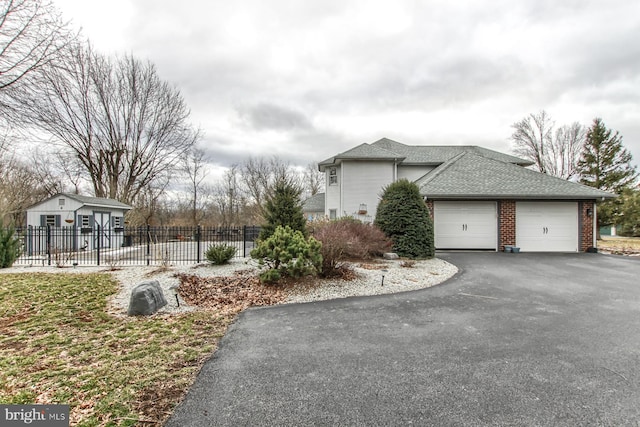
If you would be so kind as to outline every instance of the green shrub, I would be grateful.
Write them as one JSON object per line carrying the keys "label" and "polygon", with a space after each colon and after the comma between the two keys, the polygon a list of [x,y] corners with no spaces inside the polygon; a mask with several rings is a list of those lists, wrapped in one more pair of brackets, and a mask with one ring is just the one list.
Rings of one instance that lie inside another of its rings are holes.
{"label": "green shrub", "polygon": [[15,234],[15,228],[11,226],[5,228],[1,222],[0,225],[0,268],[7,268],[12,266],[16,259],[20,256],[21,250],[19,237]]}
{"label": "green shrub", "polygon": [[216,265],[220,265],[228,263],[235,255],[237,251],[237,248],[233,246],[225,244],[213,244],[208,247],[205,253],[206,259],[212,264]]}
{"label": "green shrub", "polygon": [[294,230],[288,226],[284,227],[278,226],[270,237],[258,243],[258,247],[251,251],[251,257],[258,260],[259,266],[267,266],[267,270],[260,274],[261,281],[268,283],[273,283],[286,276],[296,278],[311,274],[316,274],[320,271],[322,264],[321,243],[312,237],[306,239],[300,230]]}
{"label": "green shrub", "polygon": [[322,269],[320,273],[323,276],[330,276],[334,274],[339,274],[337,270],[345,260],[350,259],[366,260],[381,255],[392,247],[392,243],[379,228],[371,224],[365,224],[358,220],[351,218],[342,218],[338,220],[315,224],[313,231],[313,236],[322,243],[321,253],[323,258]]}
{"label": "green shrub", "polygon": [[393,250],[400,256],[410,258],[428,258],[433,257],[435,250],[433,224],[427,207],[424,202],[417,186],[406,179],[402,179],[385,187],[381,200],[377,208],[375,223],[393,242]]}

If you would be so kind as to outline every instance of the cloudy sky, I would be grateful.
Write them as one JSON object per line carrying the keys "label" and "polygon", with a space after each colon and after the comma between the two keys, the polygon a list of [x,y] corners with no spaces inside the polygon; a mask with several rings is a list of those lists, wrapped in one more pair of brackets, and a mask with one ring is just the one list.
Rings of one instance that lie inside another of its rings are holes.
{"label": "cloudy sky", "polygon": [[637,165],[640,161],[640,2],[627,0],[494,0],[488,1],[466,0],[391,1],[363,0],[223,0],[113,0],[107,1],[54,0],[66,19],[71,20],[104,53],[130,53],[154,63],[161,77],[179,87],[192,111],[192,122],[204,131],[203,145],[216,165],[223,167],[250,157],[274,154],[299,166],[322,160],[359,144],[386,137],[408,144],[472,144],[511,153],[511,124],[543,109],[560,125],[578,121],[588,126],[594,117],[601,117],[607,126],[620,132]]}

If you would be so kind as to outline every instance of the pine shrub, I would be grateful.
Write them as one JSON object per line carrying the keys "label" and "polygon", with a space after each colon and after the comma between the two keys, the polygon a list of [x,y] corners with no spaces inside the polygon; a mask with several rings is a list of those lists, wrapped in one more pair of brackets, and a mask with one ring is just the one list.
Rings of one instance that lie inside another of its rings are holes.
{"label": "pine shrub", "polygon": [[205,254],[206,259],[212,264],[216,265],[220,265],[227,264],[235,255],[237,251],[236,247],[226,244],[211,244],[208,248]]}
{"label": "pine shrub", "polygon": [[275,283],[283,277],[289,277],[298,278],[303,276],[316,274],[320,271],[322,264],[321,243],[313,237],[305,238],[301,231],[295,230],[288,226],[278,226],[270,237],[259,242],[257,248],[251,251],[251,257],[257,260],[261,267],[267,266],[267,270],[260,274],[261,281],[268,283]]}
{"label": "pine shrub", "polygon": [[20,255],[21,250],[20,245],[20,241],[15,232],[15,228],[11,226],[5,228],[1,222],[0,225],[0,268],[10,268]]}
{"label": "pine shrub", "polygon": [[433,257],[435,250],[433,224],[427,207],[424,202],[417,186],[405,179],[401,179],[385,187],[381,200],[377,208],[375,223],[393,242],[393,249],[399,256],[416,259]]}

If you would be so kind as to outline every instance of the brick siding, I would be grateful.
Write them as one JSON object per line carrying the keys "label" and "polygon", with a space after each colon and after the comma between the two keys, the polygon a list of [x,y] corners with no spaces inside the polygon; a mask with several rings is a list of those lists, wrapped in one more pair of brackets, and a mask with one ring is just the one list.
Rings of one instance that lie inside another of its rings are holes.
{"label": "brick siding", "polygon": [[580,241],[580,251],[584,252],[588,249],[594,246],[593,239],[593,223],[595,212],[594,201],[583,201],[579,203],[579,216],[581,224]]}
{"label": "brick siding", "polygon": [[429,210],[430,216],[433,222],[434,218],[434,201],[432,200],[427,200],[426,203],[426,205]]}
{"label": "brick siding", "polygon": [[514,200],[503,200],[498,202],[499,230],[498,229],[499,237],[499,251],[503,251],[505,245],[515,246],[516,242],[516,204]]}

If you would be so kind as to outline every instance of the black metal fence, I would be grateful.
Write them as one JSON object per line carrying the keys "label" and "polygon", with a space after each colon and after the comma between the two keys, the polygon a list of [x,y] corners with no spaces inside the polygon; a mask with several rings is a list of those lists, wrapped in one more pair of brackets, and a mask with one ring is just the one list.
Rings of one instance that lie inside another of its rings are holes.
{"label": "black metal fence", "polygon": [[14,264],[19,265],[39,265],[64,266],[87,265],[138,265],[157,266],[206,262],[205,253],[210,246],[216,244],[226,244],[236,247],[236,257],[247,257],[254,246],[261,227],[253,226],[229,227],[124,227],[120,228],[80,227],[30,227],[15,230],[21,241],[22,254]]}

